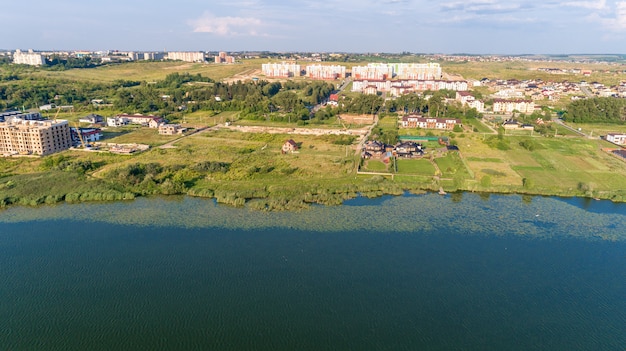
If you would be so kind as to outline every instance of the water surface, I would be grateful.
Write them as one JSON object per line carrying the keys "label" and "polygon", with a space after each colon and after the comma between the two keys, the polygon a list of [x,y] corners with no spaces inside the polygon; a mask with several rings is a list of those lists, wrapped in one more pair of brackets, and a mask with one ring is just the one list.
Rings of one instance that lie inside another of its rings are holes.
{"label": "water surface", "polygon": [[143,199],[125,203],[66,205],[37,208],[13,208],[0,213],[0,344],[4,350],[145,350],[149,349],[260,350],[623,350],[626,342],[626,272],[625,207],[599,202],[580,204],[574,199],[535,198],[522,200],[521,196],[481,196],[466,194],[459,198],[428,195],[355,200],[342,207],[316,207],[300,213],[265,213],[219,206],[198,198]]}

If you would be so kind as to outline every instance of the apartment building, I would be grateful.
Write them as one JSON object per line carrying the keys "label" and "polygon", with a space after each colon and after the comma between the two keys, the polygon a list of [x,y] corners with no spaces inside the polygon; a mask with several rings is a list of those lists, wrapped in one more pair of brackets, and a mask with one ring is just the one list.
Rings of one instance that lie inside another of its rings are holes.
{"label": "apartment building", "polygon": [[13,55],[13,63],[18,64],[23,64],[36,66],[40,66],[45,65],[46,61],[44,56],[40,54],[32,52],[34,50],[30,50],[26,53],[22,52],[18,48]]}
{"label": "apartment building", "polygon": [[167,59],[170,60],[178,60],[188,62],[192,62],[201,63],[205,62],[205,57],[203,52],[168,52],[167,55]]}
{"label": "apartment building", "polygon": [[415,63],[392,63],[388,64],[393,68],[394,76],[399,79],[418,80],[436,80],[441,79],[442,75],[442,70],[439,63],[427,63],[423,64]]}
{"label": "apartment building", "polygon": [[468,85],[467,81],[455,81],[433,80],[401,80],[397,81],[385,80],[353,80],[352,91],[357,92],[363,92],[364,88],[370,85],[376,85],[379,91],[388,92],[393,96],[398,96],[408,92],[413,92],[430,90],[434,91],[446,89],[456,91],[468,91]]}
{"label": "apartment building", "polygon": [[424,117],[422,115],[412,114],[403,116],[401,121],[402,127],[407,128],[439,129],[444,130],[451,130],[457,125],[461,125],[461,119],[442,118],[438,118]]}
{"label": "apartment building", "polygon": [[55,121],[49,120],[38,121],[34,120],[28,120],[14,119],[10,121],[0,123],[0,154],[5,156],[18,155],[46,155],[65,150],[70,148],[71,144],[71,136],[68,122],[64,120],[59,120]]}
{"label": "apartment building", "polygon": [[295,77],[300,76],[301,69],[301,65],[296,63],[283,62],[279,63],[270,63],[262,64],[262,70],[263,74],[269,78],[284,78]]}
{"label": "apartment building", "polygon": [[318,64],[316,65],[309,65],[305,67],[306,73],[306,77],[312,79],[331,80],[338,79],[342,79],[346,77],[346,67],[339,65],[322,65]]}
{"label": "apartment building", "polygon": [[387,64],[377,63],[371,63],[366,66],[354,66],[351,72],[353,79],[358,80],[385,80],[393,78],[393,67]]}
{"label": "apartment building", "polygon": [[498,99],[494,99],[493,108],[493,113],[511,113],[515,111],[522,113],[529,114],[533,113],[535,108],[534,101],[532,100],[520,100],[522,99],[514,100]]}
{"label": "apartment building", "polygon": [[460,102],[462,106],[467,106],[471,108],[475,108],[478,112],[484,112],[484,104],[481,100],[476,100],[475,98],[470,92],[466,91],[457,91],[456,94],[456,100]]}
{"label": "apartment building", "polygon": [[27,120],[42,120],[44,119],[39,112],[31,111],[21,112],[23,111],[6,111],[0,113],[0,122],[8,122],[14,119]]}
{"label": "apartment building", "polygon": [[216,57],[215,55],[214,62],[217,63],[223,63],[230,64],[235,63],[235,58],[232,56],[228,56],[226,52],[219,52],[219,53]]}

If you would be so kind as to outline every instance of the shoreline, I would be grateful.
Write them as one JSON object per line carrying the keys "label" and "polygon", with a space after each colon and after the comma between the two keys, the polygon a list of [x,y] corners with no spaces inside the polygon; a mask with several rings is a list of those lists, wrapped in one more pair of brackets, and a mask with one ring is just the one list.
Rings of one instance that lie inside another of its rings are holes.
{"label": "shoreline", "polygon": [[229,191],[217,188],[212,189],[199,187],[191,188],[183,193],[161,193],[143,194],[130,191],[120,191],[111,189],[100,192],[96,192],[36,195],[28,194],[21,196],[8,196],[0,197],[0,210],[16,206],[37,207],[45,205],[88,203],[92,202],[99,203],[127,201],[154,196],[172,197],[179,196],[212,200],[217,204],[235,207],[246,207],[254,210],[271,212],[278,211],[299,211],[306,210],[312,205],[335,206],[343,206],[345,201],[361,198],[377,198],[388,195],[401,196],[408,193],[417,195],[430,193],[445,196],[454,196],[465,193],[491,195],[510,195],[540,197],[577,198],[600,201],[605,200],[615,203],[626,203],[626,194],[620,194],[620,191],[610,192],[585,193],[572,189],[560,189],[560,191],[522,191],[507,189],[490,189],[450,187],[432,184],[428,187],[418,183],[411,187],[392,181],[383,180],[373,184],[366,182],[370,179],[364,179],[359,182],[332,188],[316,188],[315,192],[305,191],[279,195],[265,191],[243,194],[235,190]]}

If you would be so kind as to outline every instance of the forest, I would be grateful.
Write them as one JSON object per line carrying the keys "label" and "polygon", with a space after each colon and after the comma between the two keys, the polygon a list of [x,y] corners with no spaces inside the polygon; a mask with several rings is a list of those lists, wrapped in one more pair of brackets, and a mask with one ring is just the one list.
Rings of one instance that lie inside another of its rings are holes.
{"label": "forest", "polygon": [[626,122],[626,99],[621,99],[606,97],[597,97],[599,98],[586,99],[574,101],[568,105],[566,113],[563,115],[563,119],[569,122],[580,123],[615,123],[622,124]]}

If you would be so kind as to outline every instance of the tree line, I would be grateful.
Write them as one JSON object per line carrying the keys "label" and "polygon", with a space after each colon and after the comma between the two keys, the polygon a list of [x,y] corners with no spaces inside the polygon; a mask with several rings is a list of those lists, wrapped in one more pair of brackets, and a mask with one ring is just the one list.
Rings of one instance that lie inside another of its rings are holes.
{"label": "tree line", "polygon": [[613,98],[607,97],[594,98],[574,101],[569,104],[566,111],[562,116],[564,120],[577,123],[591,123],[595,122],[608,123],[622,123],[626,122],[626,99]]}

